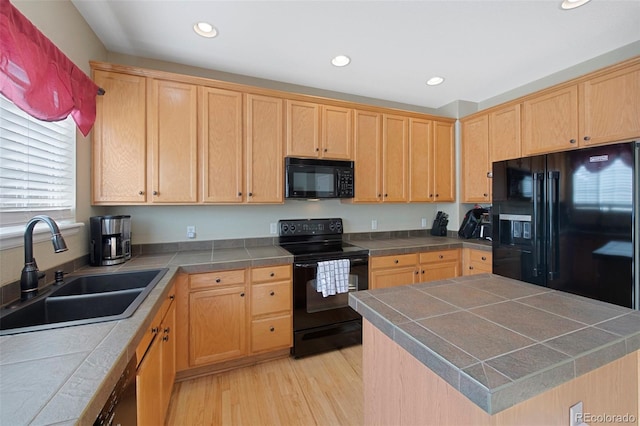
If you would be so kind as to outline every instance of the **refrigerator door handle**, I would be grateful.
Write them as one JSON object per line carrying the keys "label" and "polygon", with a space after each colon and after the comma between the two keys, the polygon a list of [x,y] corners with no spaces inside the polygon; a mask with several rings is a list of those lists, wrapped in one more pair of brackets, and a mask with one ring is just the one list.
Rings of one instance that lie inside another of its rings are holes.
{"label": "refrigerator door handle", "polygon": [[548,274],[548,280],[553,280],[559,277],[560,271],[560,258],[559,235],[559,185],[560,175],[559,171],[548,171],[547,176],[548,211],[547,213],[548,239],[547,252]]}
{"label": "refrigerator door handle", "polygon": [[541,249],[542,247],[540,241],[540,234],[541,224],[539,223],[542,216],[540,209],[542,205],[541,201],[542,187],[544,180],[544,173],[534,172],[532,176],[533,180],[532,192],[533,206],[532,229],[532,233],[531,237],[533,242],[532,246],[533,262],[533,267],[532,276],[537,277],[544,273],[542,272],[540,266],[540,261],[542,257]]}

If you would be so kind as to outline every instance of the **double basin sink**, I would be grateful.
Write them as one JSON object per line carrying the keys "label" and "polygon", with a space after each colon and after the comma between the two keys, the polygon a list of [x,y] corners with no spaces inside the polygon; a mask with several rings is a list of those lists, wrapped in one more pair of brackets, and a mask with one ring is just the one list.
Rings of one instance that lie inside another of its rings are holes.
{"label": "double basin sink", "polygon": [[43,294],[31,300],[13,305],[0,311],[0,335],[12,334],[122,319],[130,317],[162,278],[169,269],[159,269],[87,275],[79,275],[58,286],[53,286]]}

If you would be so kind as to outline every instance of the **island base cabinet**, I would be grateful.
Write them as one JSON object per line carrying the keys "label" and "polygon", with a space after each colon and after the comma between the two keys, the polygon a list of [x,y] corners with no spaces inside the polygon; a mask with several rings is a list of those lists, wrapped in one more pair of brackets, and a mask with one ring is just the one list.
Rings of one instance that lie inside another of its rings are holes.
{"label": "island base cabinet", "polygon": [[363,359],[364,425],[455,425],[569,425],[569,408],[579,401],[583,401],[583,412],[595,416],[626,416],[629,424],[638,425],[640,351],[635,352],[499,412],[493,415],[487,413],[366,320],[363,320]]}

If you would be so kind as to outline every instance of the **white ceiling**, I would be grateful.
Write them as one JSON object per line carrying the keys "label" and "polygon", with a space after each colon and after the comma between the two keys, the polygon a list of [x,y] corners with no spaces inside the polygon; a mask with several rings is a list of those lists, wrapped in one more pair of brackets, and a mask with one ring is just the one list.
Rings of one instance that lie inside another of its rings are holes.
{"label": "white ceiling", "polygon": [[[455,100],[480,102],[577,64],[640,40],[640,0],[595,0],[569,12],[560,8],[561,0],[383,1],[267,1],[71,0],[109,51],[173,62],[226,72],[436,109]],[[220,35],[211,39],[200,38],[191,29],[197,21],[208,21],[218,29]],[[343,68],[332,67],[329,60],[338,53],[351,56],[352,64]],[[436,87],[425,86],[426,79],[435,75],[446,77],[445,83]]]}

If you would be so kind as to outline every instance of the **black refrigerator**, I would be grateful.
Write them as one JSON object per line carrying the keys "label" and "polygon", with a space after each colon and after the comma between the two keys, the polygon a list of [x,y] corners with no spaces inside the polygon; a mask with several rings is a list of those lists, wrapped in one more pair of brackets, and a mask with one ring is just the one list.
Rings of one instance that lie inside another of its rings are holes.
{"label": "black refrigerator", "polygon": [[493,272],[499,275],[635,309],[639,308],[639,240],[637,236],[640,222],[638,171],[640,142],[629,142],[497,162],[493,163],[493,197],[492,218]]}

